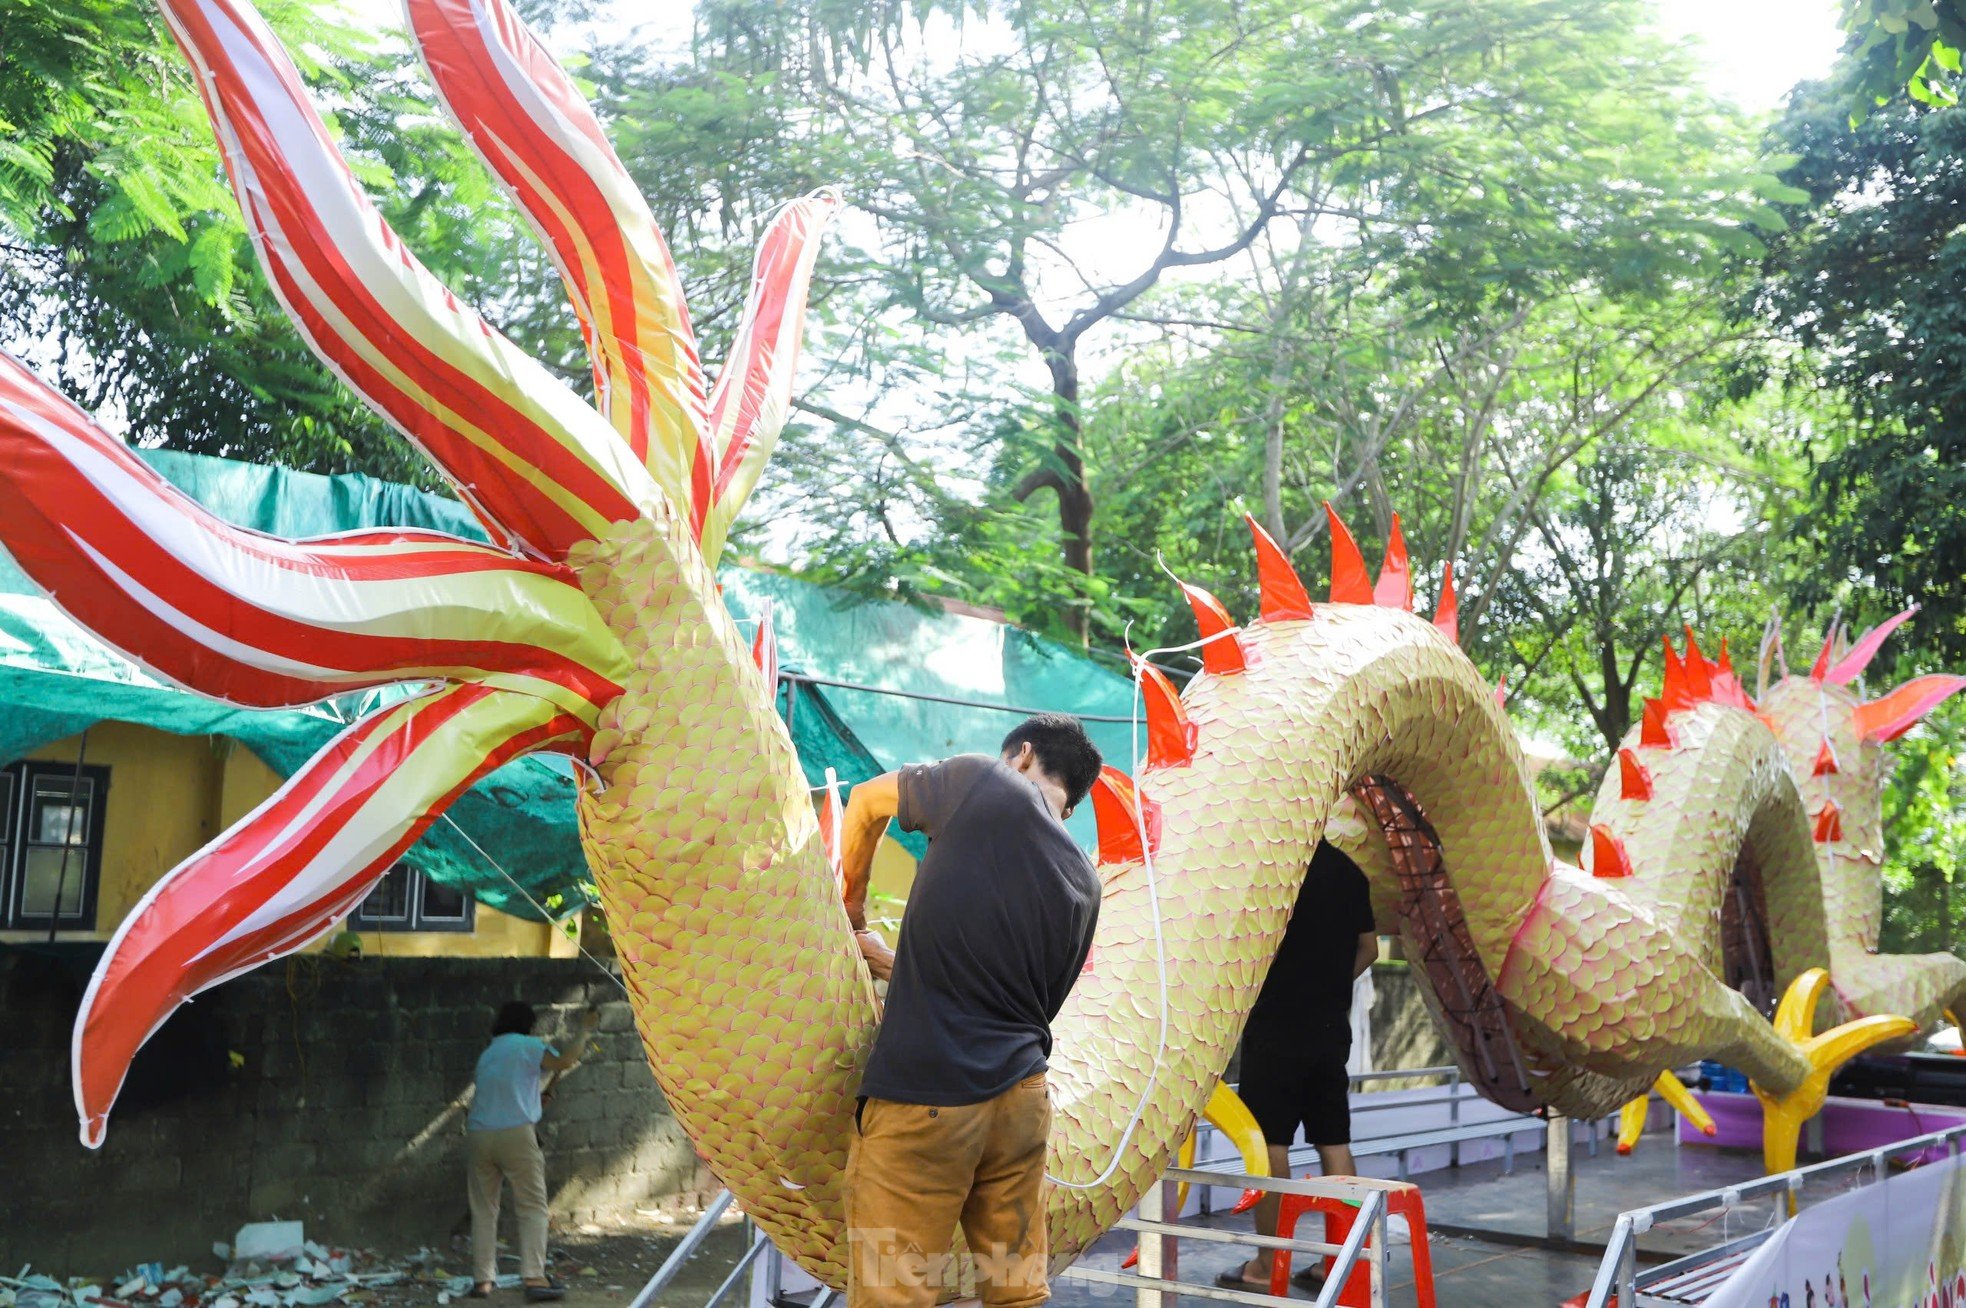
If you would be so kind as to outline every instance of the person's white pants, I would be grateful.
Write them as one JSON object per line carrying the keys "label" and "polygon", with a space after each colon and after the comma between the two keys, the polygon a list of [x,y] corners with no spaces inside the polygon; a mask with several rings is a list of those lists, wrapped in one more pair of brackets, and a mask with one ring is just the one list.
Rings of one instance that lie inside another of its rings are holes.
{"label": "person's white pants", "polygon": [[531,1124],[499,1130],[470,1131],[467,1135],[468,1183],[475,1282],[496,1280],[497,1229],[503,1183],[509,1181],[514,1191],[521,1277],[535,1280],[544,1279],[548,1215],[543,1155]]}

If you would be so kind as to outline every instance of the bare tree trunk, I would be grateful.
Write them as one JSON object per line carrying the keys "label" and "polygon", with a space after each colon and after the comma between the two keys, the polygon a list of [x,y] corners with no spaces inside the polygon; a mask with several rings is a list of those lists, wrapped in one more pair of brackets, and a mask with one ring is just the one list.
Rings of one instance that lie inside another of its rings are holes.
{"label": "bare tree trunk", "polygon": [[[1080,378],[1074,342],[1054,332],[1042,347],[1052,381],[1055,436],[1049,464],[1024,476],[1012,493],[1020,503],[1039,490],[1050,489],[1056,494],[1062,556],[1069,569],[1089,578],[1093,572],[1092,530],[1095,502],[1086,481],[1082,450],[1082,418],[1080,408]],[[1084,644],[1090,644],[1090,611],[1082,594],[1062,614],[1067,628]]]}
{"label": "bare tree trunk", "polygon": [[[1059,438],[1053,449],[1061,474],[1061,483],[1057,488],[1058,512],[1064,561],[1072,571],[1089,578],[1093,572],[1092,533],[1094,499],[1086,482],[1082,454],[1082,424],[1079,406],[1080,378],[1074,349],[1053,352],[1047,361],[1052,375]],[[1073,603],[1064,615],[1067,625],[1084,645],[1090,642],[1090,612],[1087,602]]]}

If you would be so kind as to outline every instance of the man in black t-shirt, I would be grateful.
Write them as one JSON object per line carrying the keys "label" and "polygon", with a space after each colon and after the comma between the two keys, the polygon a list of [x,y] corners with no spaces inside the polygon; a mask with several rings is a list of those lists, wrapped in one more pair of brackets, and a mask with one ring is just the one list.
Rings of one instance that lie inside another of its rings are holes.
{"label": "man in black t-shirt", "polygon": [[[948,1256],[959,1223],[976,1262],[981,1299],[990,1308],[1031,1308],[1047,1299],[1047,1244],[1042,1191],[1051,1112],[1045,1078],[1053,1019],[1089,956],[1102,887],[1087,857],[1062,825],[1099,775],[1101,757],[1076,719],[1048,713],[1028,720],[1005,737],[1000,758],[974,754],[904,769],[854,787],[843,822],[846,907],[871,971],[890,982],[879,1033],[864,1070],[846,1178],[850,1308],[926,1308],[954,1288]],[[931,837],[909,896],[895,953],[865,928],[864,906],[873,853],[889,818]]]}
{"label": "man in black t-shirt", "polygon": [[[1350,1146],[1348,1060],[1351,1044],[1350,1007],[1354,983],[1377,956],[1377,938],[1365,876],[1351,859],[1329,844],[1320,844],[1311,859],[1284,936],[1244,1029],[1239,1094],[1260,1127],[1268,1146],[1271,1175],[1289,1175],[1289,1149],[1301,1125],[1307,1141],[1316,1146],[1324,1176],[1356,1174]],[[1219,1279],[1223,1285],[1241,1288],[1268,1287],[1271,1275],[1271,1254],[1264,1251]],[[1280,1198],[1271,1194],[1256,1208],[1258,1232],[1275,1235]],[[1295,1279],[1306,1285],[1321,1281],[1321,1259]]]}

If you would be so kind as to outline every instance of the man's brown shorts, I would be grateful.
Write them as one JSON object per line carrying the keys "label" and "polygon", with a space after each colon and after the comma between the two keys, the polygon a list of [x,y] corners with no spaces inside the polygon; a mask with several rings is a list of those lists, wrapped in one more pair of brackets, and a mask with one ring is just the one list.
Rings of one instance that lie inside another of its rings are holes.
{"label": "man's brown shorts", "polygon": [[870,1098],[862,1105],[845,1175],[849,1253],[848,1308],[921,1308],[955,1297],[956,1277],[950,1250],[959,1223],[977,1268],[977,1293],[990,1308],[1027,1308],[1047,1300],[1047,1235],[1043,1202],[1045,1159],[1051,1112],[1044,1074],[1038,1073],[983,1104],[939,1108]]}

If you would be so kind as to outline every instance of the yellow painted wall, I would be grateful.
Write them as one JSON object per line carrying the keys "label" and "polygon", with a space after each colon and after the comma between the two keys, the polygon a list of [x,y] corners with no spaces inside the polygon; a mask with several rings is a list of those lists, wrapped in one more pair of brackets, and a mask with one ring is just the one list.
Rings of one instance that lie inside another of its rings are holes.
{"label": "yellow painted wall", "polygon": [[[254,809],[278,788],[282,778],[247,749],[226,738],[174,735],[131,724],[102,721],[88,731],[86,764],[110,769],[95,931],[62,930],[61,939],[104,941],[162,875]],[[473,932],[360,932],[364,953],[385,956],[576,956],[576,944],[553,926],[512,917],[480,904]],[[79,738],[69,738],[27,755],[34,761],[76,762]],[[0,931],[0,940],[44,940],[46,931]]]}
{"label": "yellow painted wall", "polygon": [[[481,904],[477,906],[473,932],[359,932],[364,956],[527,957],[575,957],[579,951],[573,940],[549,924],[523,920]],[[309,947],[308,952],[318,952],[328,947],[328,941]]]}
{"label": "yellow painted wall", "polygon": [[[128,724],[103,722],[89,730],[85,763],[110,769],[105,811],[104,846],[97,900],[96,932],[62,931],[63,938],[104,940],[156,880],[220,831],[213,799],[222,766],[209,738],[175,736]],[[69,738],[30,753],[28,759],[73,764],[77,759],[79,738]],[[0,932],[0,939],[45,939],[45,931]]]}
{"label": "yellow painted wall", "polygon": [[868,925],[893,945],[897,933],[901,904],[884,904],[881,897],[889,896],[904,902],[913,884],[918,862],[906,849],[891,838],[884,837],[877,847],[869,878],[869,892],[867,912]]}
{"label": "yellow painted wall", "polygon": [[229,827],[242,819],[277,790],[283,779],[248,749],[227,738],[216,738],[216,745],[222,757],[222,772],[214,800],[221,829]]}

